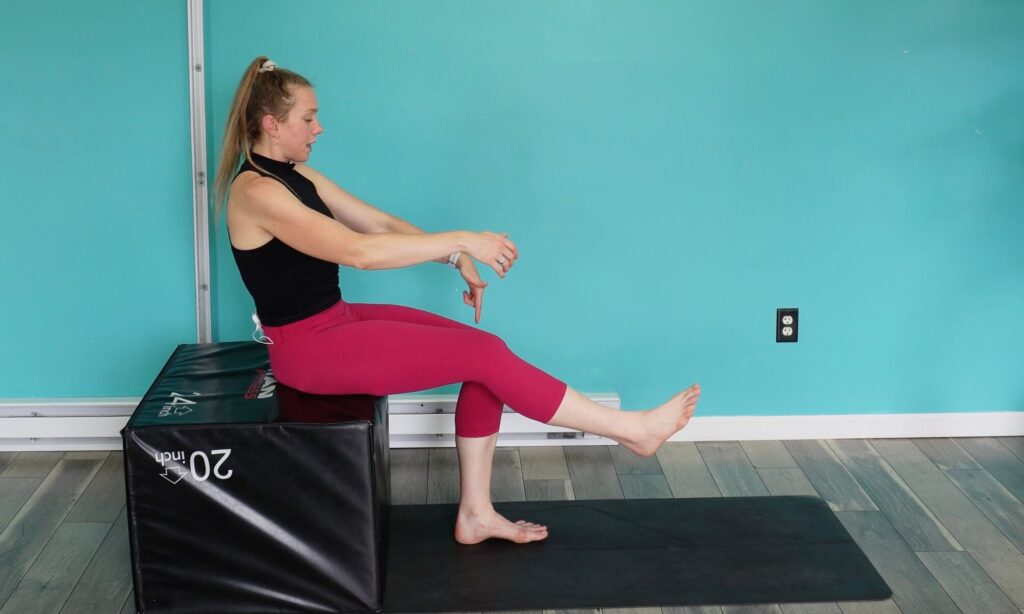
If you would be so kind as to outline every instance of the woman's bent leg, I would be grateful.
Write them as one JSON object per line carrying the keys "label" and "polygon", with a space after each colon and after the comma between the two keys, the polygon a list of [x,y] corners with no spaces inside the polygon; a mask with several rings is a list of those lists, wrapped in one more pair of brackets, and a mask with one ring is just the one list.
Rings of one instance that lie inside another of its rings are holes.
{"label": "woman's bent leg", "polygon": [[[456,435],[463,437],[485,437],[498,431],[504,403],[484,385],[475,381],[465,381],[461,387],[456,406],[455,419]],[[349,303],[350,307],[360,321],[371,320],[382,320],[399,321],[456,329],[485,332],[460,322],[426,311],[401,305],[364,303]]]}
{"label": "woman's bent leg", "polygon": [[490,497],[491,470],[497,437],[496,433],[487,437],[456,437],[460,468],[461,498],[455,528],[455,539],[464,544],[473,544],[495,537],[521,543],[547,538],[547,527],[522,520],[514,523],[495,512]]}
{"label": "woman's bent leg", "polygon": [[[547,535],[547,528],[524,520],[513,523],[496,512],[491,502],[491,478],[498,428],[504,403],[490,392],[488,388],[479,382],[465,381],[461,388],[456,408],[456,441],[460,470],[460,505],[455,527],[455,539],[461,543],[471,544],[495,537],[522,543],[544,539]],[[360,303],[351,305],[360,320],[392,320],[466,330],[479,330],[465,324],[425,311],[398,305]]]}

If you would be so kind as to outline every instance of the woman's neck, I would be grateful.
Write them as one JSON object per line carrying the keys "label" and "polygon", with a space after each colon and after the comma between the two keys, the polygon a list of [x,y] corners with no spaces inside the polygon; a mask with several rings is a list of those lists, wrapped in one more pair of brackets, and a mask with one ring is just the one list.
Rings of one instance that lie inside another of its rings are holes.
{"label": "woman's neck", "polygon": [[261,142],[256,144],[252,147],[252,151],[257,154],[266,158],[282,162],[290,162],[282,152],[279,147]]}

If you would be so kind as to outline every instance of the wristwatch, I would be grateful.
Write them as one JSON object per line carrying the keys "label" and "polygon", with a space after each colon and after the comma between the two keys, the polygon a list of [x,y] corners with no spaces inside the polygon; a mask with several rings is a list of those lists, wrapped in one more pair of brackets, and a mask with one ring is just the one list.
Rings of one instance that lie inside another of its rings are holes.
{"label": "wristwatch", "polygon": [[457,262],[461,252],[455,252],[450,255],[447,264],[453,268],[457,268]]}

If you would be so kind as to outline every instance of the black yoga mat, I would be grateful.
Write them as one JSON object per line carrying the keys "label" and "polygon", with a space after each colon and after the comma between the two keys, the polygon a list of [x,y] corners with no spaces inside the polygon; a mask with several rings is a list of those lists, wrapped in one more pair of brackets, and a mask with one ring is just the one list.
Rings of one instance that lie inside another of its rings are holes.
{"label": "black yoga mat", "polygon": [[891,597],[891,591],[823,500],[815,497],[760,497],[523,502],[495,504],[497,510],[511,520],[525,519],[549,526],[549,538],[523,546],[493,539],[473,546],[459,545],[452,537],[457,505],[392,506],[384,597],[384,612],[425,612],[626,607],[873,600]]}

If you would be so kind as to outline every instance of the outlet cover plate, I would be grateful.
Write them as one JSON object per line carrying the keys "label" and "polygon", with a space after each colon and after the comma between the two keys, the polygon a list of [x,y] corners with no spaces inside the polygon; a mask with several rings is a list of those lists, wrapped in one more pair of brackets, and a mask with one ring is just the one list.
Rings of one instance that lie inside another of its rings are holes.
{"label": "outlet cover plate", "polygon": [[[776,341],[780,343],[798,342],[798,326],[799,320],[797,308],[777,308],[776,333]],[[793,334],[789,336],[784,336],[782,331],[785,326],[790,326],[793,330]],[[783,319],[787,316],[792,317],[792,324],[784,324]]]}

